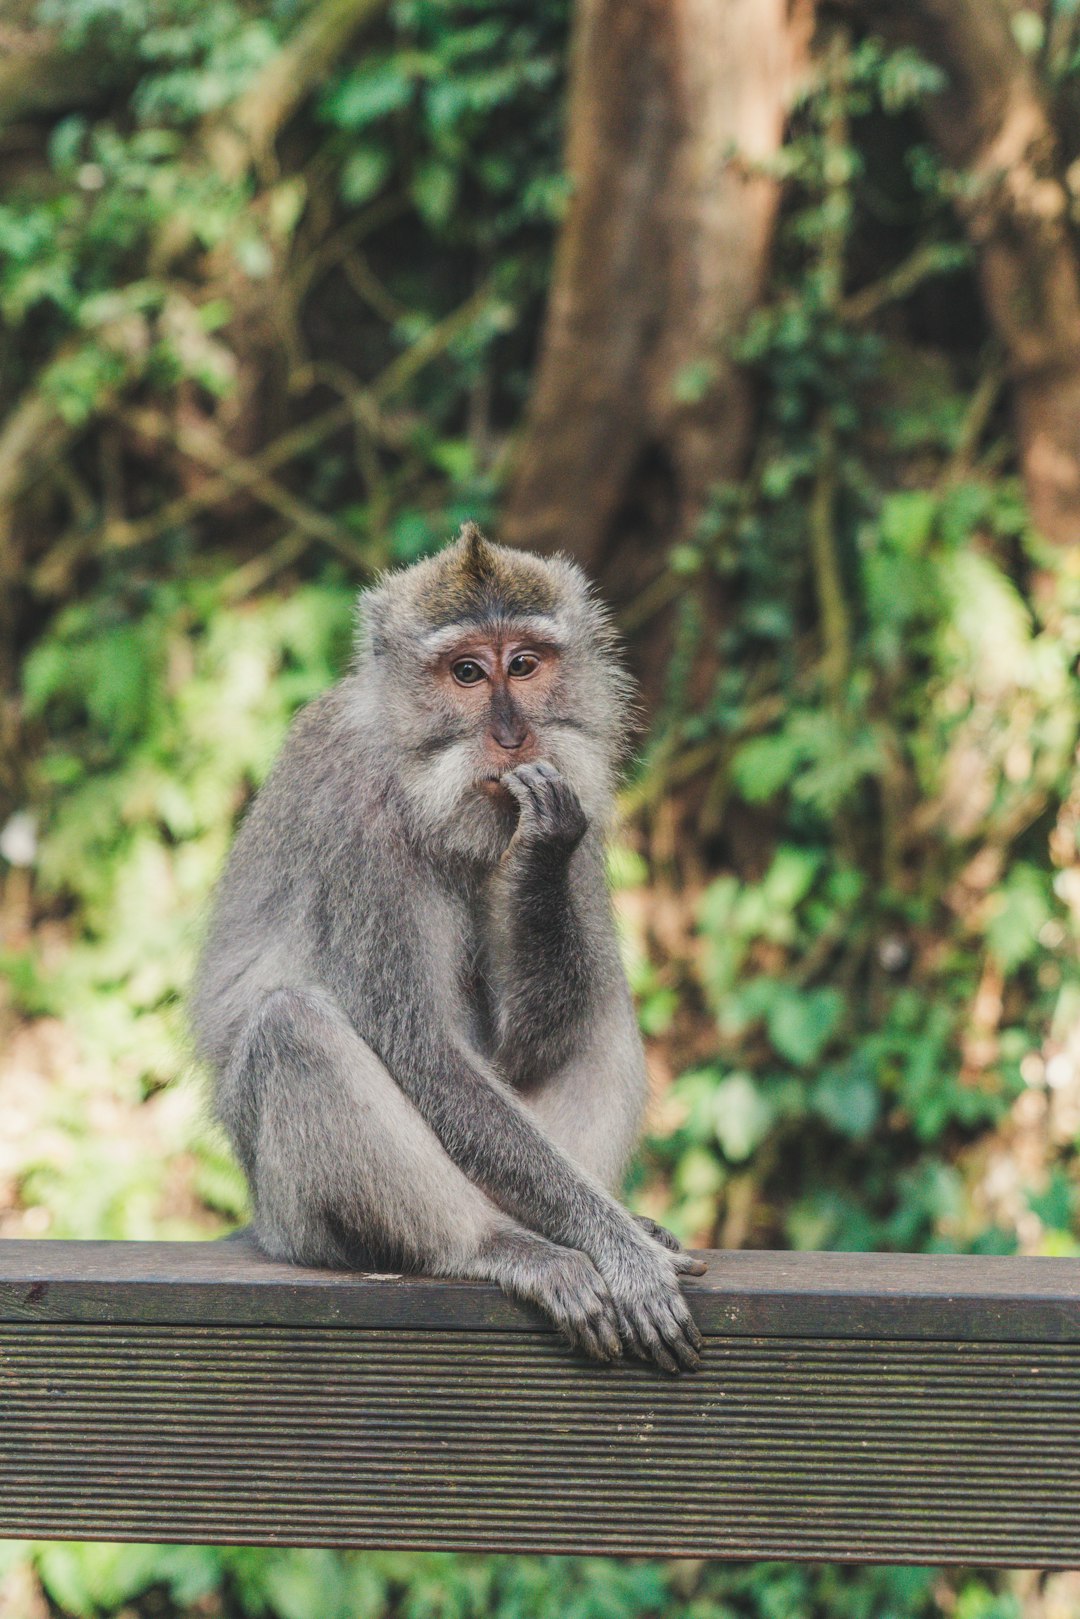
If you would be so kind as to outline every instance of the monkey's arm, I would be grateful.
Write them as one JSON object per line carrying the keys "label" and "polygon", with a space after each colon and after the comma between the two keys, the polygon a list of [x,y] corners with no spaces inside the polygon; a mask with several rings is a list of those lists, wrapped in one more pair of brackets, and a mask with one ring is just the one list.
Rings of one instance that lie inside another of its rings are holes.
{"label": "monkey's arm", "polygon": [[561,1246],[587,1253],[608,1286],[624,1339],[638,1352],[671,1368],[696,1365],[700,1336],[679,1290],[678,1277],[702,1268],[687,1256],[668,1252],[648,1236],[602,1185],[561,1150],[512,1091],[467,1048],[463,1023],[437,922],[439,899],[414,887],[412,904],[405,901],[410,885],[401,883],[372,904],[367,914],[373,933],[363,982],[358,982],[342,938],[333,942],[322,963],[326,978],[360,1036],[376,1050],[390,1074],[436,1134],[450,1158],[498,1207],[525,1226]]}
{"label": "monkey's arm", "polygon": [[587,822],[575,793],[553,767],[542,761],[521,767],[503,780],[519,802],[519,827],[493,883],[486,970],[495,1001],[493,1058],[498,1072],[517,1088],[531,1090],[581,1053],[611,991],[622,980],[603,872],[603,852],[598,838],[586,838]]}
{"label": "monkey's arm", "polygon": [[398,1031],[385,1055],[390,1071],[438,1136],[449,1156],[496,1204],[522,1224],[562,1246],[587,1253],[601,1274],[613,1299],[623,1336],[638,1353],[671,1369],[697,1366],[701,1337],[677,1285],[679,1275],[700,1273],[702,1265],[685,1254],[670,1252],[651,1239],[603,1187],[561,1151],[513,1094],[451,1041],[417,1050],[406,1031]]}

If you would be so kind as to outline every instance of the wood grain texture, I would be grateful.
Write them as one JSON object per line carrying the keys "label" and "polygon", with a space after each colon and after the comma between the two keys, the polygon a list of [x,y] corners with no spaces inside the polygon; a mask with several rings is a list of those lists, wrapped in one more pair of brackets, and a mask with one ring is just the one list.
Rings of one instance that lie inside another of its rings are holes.
{"label": "wood grain texture", "polygon": [[246,1244],[0,1243],[0,1535],[196,1542],[594,1552],[1080,1567],[1080,1261],[895,1256],[715,1254],[692,1300],[708,1340],[703,1372],[677,1380],[634,1363],[601,1369],[576,1361],[545,1327],[486,1287],[305,1272],[263,1260]]}

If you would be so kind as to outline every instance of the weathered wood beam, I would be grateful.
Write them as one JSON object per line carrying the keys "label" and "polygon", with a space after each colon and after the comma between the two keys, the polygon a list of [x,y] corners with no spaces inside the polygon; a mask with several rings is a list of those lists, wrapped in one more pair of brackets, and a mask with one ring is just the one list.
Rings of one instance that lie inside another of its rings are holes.
{"label": "weathered wood beam", "polygon": [[465,1549],[1080,1567],[1080,1260],[733,1252],[709,1254],[709,1274],[688,1290],[709,1344],[701,1374],[676,1380],[634,1362],[601,1369],[575,1360],[545,1325],[486,1285],[298,1270],[262,1259],[245,1241],[216,1244],[0,1242],[0,1536]]}

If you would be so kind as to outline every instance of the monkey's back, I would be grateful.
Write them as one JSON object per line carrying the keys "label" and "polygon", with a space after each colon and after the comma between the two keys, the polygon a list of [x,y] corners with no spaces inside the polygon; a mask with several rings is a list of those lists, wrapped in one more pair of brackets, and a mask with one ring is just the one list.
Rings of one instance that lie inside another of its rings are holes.
{"label": "monkey's back", "polygon": [[318,896],[344,845],[359,846],[358,832],[367,818],[373,791],[368,753],[356,718],[363,701],[357,680],[350,676],[306,707],[294,720],[278,758],[243,819],[212,900],[208,926],[193,985],[189,1014],[198,1055],[219,1075],[241,1028],[266,993],[277,988],[301,988],[314,982]]}

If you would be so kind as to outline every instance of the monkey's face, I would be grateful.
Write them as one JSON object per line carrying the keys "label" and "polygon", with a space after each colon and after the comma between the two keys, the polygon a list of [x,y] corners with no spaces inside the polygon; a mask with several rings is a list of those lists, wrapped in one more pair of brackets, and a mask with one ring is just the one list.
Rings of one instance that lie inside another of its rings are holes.
{"label": "monkey's face", "polygon": [[538,738],[550,716],[551,698],[559,677],[559,649],[553,644],[527,632],[502,634],[497,631],[467,635],[435,660],[432,674],[458,723],[473,738],[477,786],[489,794],[505,791],[500,782],[507,772],[540,756]]}
{"label": "monkey's face", "polygon": [[542,558],[489,544],[473,525],[466,525],[457,541],[442,552],[390,576],[364,595],[358,667],[371,678],[367,690],[379,718],[375,730],[389,749],[390,773],[403,790],[409,818],[419,834],[445,850],[495,862],[517,826],[517,803],[502,783],[509,771],[532,760],[546,759],[569,781],[590,821],[604,823],[610,813],[615,767],[626,733],[628,689],[608,619],[578,568],[564,558]]}
{"label": "monkey's face", "polygon": [[501,854],[516,826],[517,804],[504,782],[508,772],[542,757],[570,780],[589,815],[605,815],[612,785],[607,750],[590,739],[579,699],[587,682],[575,679],[575,662],[553,619],[527,619],[442,627],[421,638],[419,679],[408,718],[406,787],[414,809],[421,809],[428,830],[470,857],[494,860]]}

